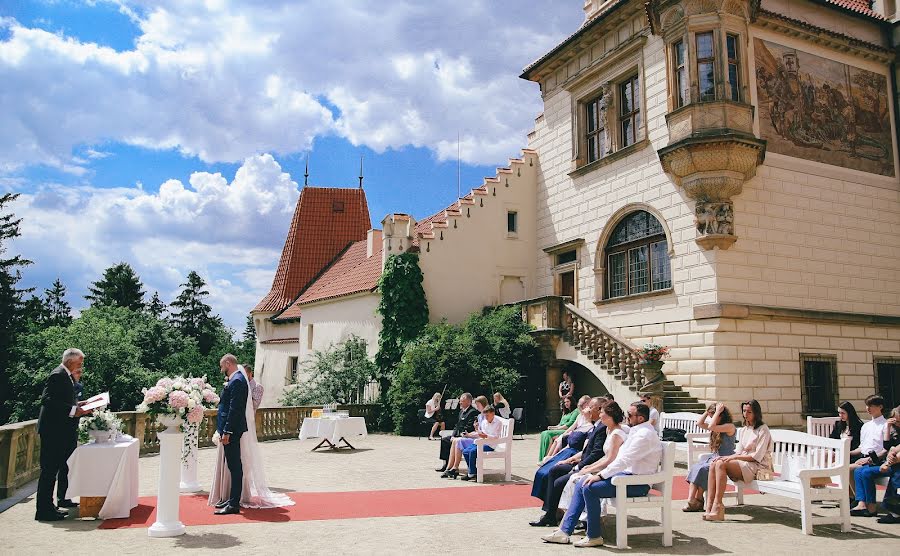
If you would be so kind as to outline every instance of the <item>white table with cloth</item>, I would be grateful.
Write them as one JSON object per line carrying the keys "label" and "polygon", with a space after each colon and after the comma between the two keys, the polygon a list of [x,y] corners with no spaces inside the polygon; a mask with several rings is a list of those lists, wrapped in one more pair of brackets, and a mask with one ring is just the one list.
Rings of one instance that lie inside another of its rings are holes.
{"label": "white table with cloth", "polygon": [[[303,420],[299,436],[300,441],[310,438],[322,438],[321,442],[311,450],[315,450],[326,444],[332,449],[339,449],[343,447],[355,449],[348,441],[347,437],[367,436],[366,420],[362,417],[330,418],[326,417],[318,418],[308,417]],[[347,445],[345,446],[337,445],[342,441]]]}
{"label": "white table with cloth", "polygon": [[138,505],[139,477],[139,440],[124,435],[117,440],[105,443],[91,443],[78,446],[68,460],[69,474],[69,486],[66,494],[67,498],[80,497],[106,497],[98,515],[100,519],[128,518],[131,510]]}

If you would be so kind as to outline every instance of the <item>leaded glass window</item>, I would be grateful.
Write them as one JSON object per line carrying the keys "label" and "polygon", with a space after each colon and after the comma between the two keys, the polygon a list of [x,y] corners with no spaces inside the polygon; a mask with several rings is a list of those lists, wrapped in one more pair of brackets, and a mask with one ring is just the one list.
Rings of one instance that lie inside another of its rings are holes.
{"label": "leaded glass window", "polygon": [[708,101],[715,100],[715,52],[714,41],[712,32],[696,34],[697,68],[698,84],[700,101]]}
{"label": "leaded glass window", "polygon": [[614,229],[606,246],[608,260],[607,281],[607,292],[609,298],[619,297],[672,288],[670,265],[665,234],[661,224],[654,216],[645,211],[635,211],[624,218]]}

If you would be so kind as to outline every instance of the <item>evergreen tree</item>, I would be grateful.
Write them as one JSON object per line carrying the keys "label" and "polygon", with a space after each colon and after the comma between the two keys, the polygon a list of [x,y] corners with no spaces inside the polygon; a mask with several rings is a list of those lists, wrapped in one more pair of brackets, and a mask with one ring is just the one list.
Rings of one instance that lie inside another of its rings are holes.
{"label": "evergreen tree", "polygon": [[14,396],[10,396],[9,377],[9,369],[16,365],[16,349],[18,336],[24,331],[22,295],[32,290],[19,288],[18,283],[21,277],[21,268],[32,263],[18,255],[6,259],[7,241],[20,236],[19,225],[22,219],[16,219],[13,213],[6,213],[6,206],[14,201],[19,195],[7,193],[0,196],[0,423],[7,422],[10,410],[7,406],[7,400],[13,400]]}
{"label": "evergreen tree", "polygon": [[67,326],[72,322],[71,307],[65,299],[67,289],[58,277],[53,283],[51,288],[45,290],[45,298],[44,305],[46,309],[46,313],[45,326]]}
{"label": "evergreen tree", "polygon": [[162,302],[159,296],[158,291],[155,291],[150,301],[147,306],[147,310],[149,314],[158,319],[162,319],[164,316],[167,310],[166,304]]}
{"label": "evergreen tree", "polygon": [[112,306],[117,306],[135,310],[142,310],[144,306],[144,289],[139,277],[128,263],[121,262],[106,269],[102,278],[89,286],[90,294],[84,297],[91,302],[91,307]]}
{"label": "evergreen tree", "polygon": [[176,299],[171,304],[171,321],[184,335],[194,338],[197,342],[201,354],[205,356],[209,354],[213,346],[218,339],[218,333],[224,327],[220,318],[212,313],[212,308],[203,300],[210,294],[205,288],[206,284],[196,271],[190,271],[186,282],[180,285],[183,289]]}
{"label": "evergreen tree", "polygon": [[28,299],[23,302],[20,315],[21,323],[20,331],[24,333],[32,333],[44,329],[47,325],[49,314],[44,301],[36,295],[32,294]]}
{"label": "evergreen tree", "polygon": [[252,315],[247,315],[245,328],[242,339],[238,344],[238,351],[237,355],[241,362],[245,363],[251,366],[255,366],[256,336],[256,330],[254,324]]}

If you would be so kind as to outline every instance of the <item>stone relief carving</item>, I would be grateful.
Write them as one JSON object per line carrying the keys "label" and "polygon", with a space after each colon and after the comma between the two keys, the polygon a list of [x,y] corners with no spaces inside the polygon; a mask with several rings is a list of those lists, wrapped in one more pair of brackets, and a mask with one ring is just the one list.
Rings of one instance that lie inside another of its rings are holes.
{"label": "stone relief carving", "polygon": [[734,235],[734,224],[733,203],[729,201],[720,201],[716,202],[704,201],[697,201],[695,209],[695,222],[698,233],[702,235]]}
{"label": "stone relief carving", "polygon": [[684,9],[680,6],[675,6],[667,11],[661,18],[661,24],[664,29],[674,24],[683,19],[684,15]]}

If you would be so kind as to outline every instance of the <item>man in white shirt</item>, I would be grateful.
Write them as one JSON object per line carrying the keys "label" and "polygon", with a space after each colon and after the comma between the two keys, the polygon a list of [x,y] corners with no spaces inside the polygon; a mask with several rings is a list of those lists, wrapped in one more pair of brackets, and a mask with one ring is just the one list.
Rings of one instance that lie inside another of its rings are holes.
{"label": "man in white shirt", "polygon": [[[650,422],[650,408],[645,404],[639,403],[628,407],[628,420],[631,427],[628,437],[618,452],[617,457],[597,475],[590,475],[576,485],[576,490],[559,530],[542,538],[545,542],[563,544],[568,544],[577,522],[582,512],[587,508],[587,536],[575,545],[582,547],[599,546],[603,545],[601,517],[601,499],[616,497],[616,488],[612,483],[612,478],[619,475],[649,475],[657,472],[661,456],[662,448],[656,429]],[[639,497],[646,496],[650,489],[650,485],[629,485],[626,493],[630,497]]]}
{"label": "man in white shirt", "polygon": [[[478,438],[499,438],[502,431],[502,427],[503,423],[500,417],[496,417],[494,406],[489,406],[483,410],[484,420],[480,422],[479,429]],[[462,454],[466,462],[468,473],[461,480],[475,480],[477,477],[477,445],[474,443],[464,449]],[[489,452],[494,450],[492,446],[484,445],[482,451]]]}
{"label": "man in white shirt", "polygon": [[[865,401],[866,411],[873,418],[862,425],[860,436],[860,444],[856,450],[851,451],[851,456],[862,456],[850,465],[850,479],[849,483],[851,499],[856,500],[855,473],[858,468],[870,465],[880,465],[880,462],[873,461],[870,456],[873,452],[878,456],[882,456],[886,451],[884,447],[884,432],[886,421],[883,415],[884,401],[882,396],[875,394],[867,397]],[[865,512],[865,504],[861,503],[850,512]]]}

